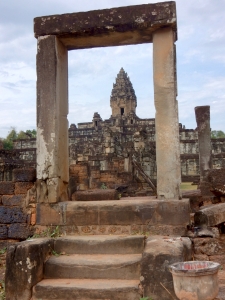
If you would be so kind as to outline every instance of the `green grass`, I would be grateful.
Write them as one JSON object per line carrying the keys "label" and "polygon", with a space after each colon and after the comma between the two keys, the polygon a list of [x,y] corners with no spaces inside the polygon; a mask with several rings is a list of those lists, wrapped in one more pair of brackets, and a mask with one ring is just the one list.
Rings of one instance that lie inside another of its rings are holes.
{"label": "green grass", "polygon": [[192,185],[192,182],[182,182],[180,186],[180,189],[183,190],[196,190],[197,189],[197,185]]}

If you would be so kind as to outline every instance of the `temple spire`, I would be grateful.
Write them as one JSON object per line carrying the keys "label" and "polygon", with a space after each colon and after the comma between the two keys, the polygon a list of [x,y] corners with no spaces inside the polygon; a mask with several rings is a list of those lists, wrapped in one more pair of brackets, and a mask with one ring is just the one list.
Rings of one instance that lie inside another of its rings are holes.
{"label": "temple spire", "polygon": [[112,109],[112,116],[115,117],[119,115],[124,115],[126,116],[131,112],[135,113],[136,109],[137,103],[136,95],[129,77],[122,67],[121,68],[116,78],[116,82],[113,84],[113,88],[111,94],[110,101],[110,105]]}

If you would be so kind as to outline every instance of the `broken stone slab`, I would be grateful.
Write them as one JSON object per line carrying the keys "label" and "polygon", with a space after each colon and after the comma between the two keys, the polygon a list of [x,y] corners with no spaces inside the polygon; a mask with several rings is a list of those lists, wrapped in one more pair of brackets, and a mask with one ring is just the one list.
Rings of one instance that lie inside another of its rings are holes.
{"label": "broken stone slab", "polygon": [[34,19],[34,32],[36,38],[48,35],[54,35],[59,37],[68,50],[77,49],[107,46],[114,46],[145,43],[152,42],[152,35],[155,30],[165,27],[172,27],[175,32],[175,40],[176,38],[177,25],[176,20],[176,5],[174,1],[160,3],[131,6],[85,12],[38,17]]}
{"label": "broken stone slab", "polygon": [[211,205],[204,208],[204,207],[199,211],[195,213],[194,218],[195,227],[196,226],[200,226],[198,227],[207,226],[214,226],[222,223],[225,222],[225,203],[218,203],[220,204]]}
{"label": "broken stone slab", "polygon": [[72,195],[72,201],[90,201],[107,200],[119,200],[119,194],[117,190],[113,189],[95,189],[95,190],[77,191]]}
{"label": "broken stone slab", "polygon": [[141,263],[141,283],[144,292],[144,296],[152,297],[152,299],[157,300],[168,300],[170,297],[168,293],[165,288],[173,295],[174,299],[177,299],[174,293],[173,282],[172,276],[169,270],[168,266],[173,263],[187,261],[192,260],[192,244],[190,239],[186,237],[170,237],[156,236],[152,236],[147,239]]}
{"label": "broken stone slab", "polygon": [[6,288],[6,300],[30,300],[32,295],[31,292],[33,286],[43,279],[43,273],[44,263],[50,255],[52,251],[54,242],[53,239],[44,238],[42,239],[35,239],[18,243],[12,246],[9,246],[8,249],[6,259],[5,290]]}

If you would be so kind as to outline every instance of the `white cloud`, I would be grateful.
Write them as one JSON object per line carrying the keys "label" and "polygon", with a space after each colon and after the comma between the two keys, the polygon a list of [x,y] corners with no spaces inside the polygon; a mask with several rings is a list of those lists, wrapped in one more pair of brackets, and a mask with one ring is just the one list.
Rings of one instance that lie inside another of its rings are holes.
{"label": "white cloud", "polygon": [[[1,65],[0,76],[0,136],[5,136],[11,126],[16,126],[18,130],[34,128],[36,123],[36,40],[33,36],[33,18],[39,16],[91,10],[139,4],[149,3],[149,0],[100,0],[96,1],[84,0],[47,0],[40,0],[36,2],[25,0],[18,1],[12,0],[0,1],[0,61]],[[177,0],[178,31],[177,54],[178,81],[180,121],[187,127],[195,127],[194,107],[198,105],[211,105],[211,118],[212,128],[225,130],[224,113],[224,94],[225,33],[222,29],[225,15],[225,4],[224,0],[213,1],[209,0]],[[147,44],[138,46],[102,48],[74,51],[69,53],[69,64],[70,110],[69,121],[74,123],[92,120],[93,114],[97,110],[105,119],[111,115],[109,103],[112,86],[120,67],[123,67],[130,77],[134,87],[138,100],[137,114],[141,117],[154,117],[152,66],[152,45]]]}

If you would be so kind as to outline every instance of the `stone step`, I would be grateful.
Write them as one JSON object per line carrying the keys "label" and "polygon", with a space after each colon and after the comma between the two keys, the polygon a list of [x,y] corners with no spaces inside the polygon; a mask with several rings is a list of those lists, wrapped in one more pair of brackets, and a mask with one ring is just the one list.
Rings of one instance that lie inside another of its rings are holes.
{"label": "stone step", "polygon": [[98,254],[91,255],[87,254],[73,254],[66,256],[68,255],[53,256],[49,258],[45,264],[44,277],[53,279],[54,278],[68,278],[91,279],[124,279],[128,280],[133,279],[139,279],[140,275],[140,262],[143,254],[123,254],[125,255],[117,254],[112,255]]}
{"label": "stone step", "polygon": [[59,226],[62,233],[69,234],[79,234],[77,235],[92,234],[129,234],[147,232],[150,234],[185,235],[187,225],[190,224],[190,205],[188,199],[180,200],[159,200],[153,197],[132,197],[120,200],[100,201],[93,201],[89,202],[83,201],[70,201],[47,205],[42,203],[37,203],[37,225],[46,226]]}
{"label": "stone step", "polygon": [[133,300],[139,300],[141,296],[139,293],[139,287],[138,289],[139,281],[137,280],[124,280],[90,279],[44,279],[36,285],[33,289],[33,300],[48,300],[52,299],[59,300],[69,300],[73,299],[86,300],[100,300],[104,300],[108,299],[113,300],[122,300],[126,299]]}
{"label": "stone step", "polygon": [[67,254],[139,254],[143,252],[145,239],[143,235],[131,236],[127,236],[119,235],[121,236],[93,235],[89,235],[87,236],[69,236],[58,238],[54,241],[54,250],[58,253],[64,252]]}

